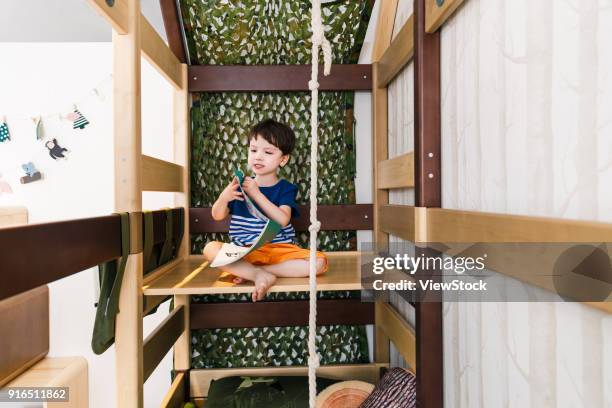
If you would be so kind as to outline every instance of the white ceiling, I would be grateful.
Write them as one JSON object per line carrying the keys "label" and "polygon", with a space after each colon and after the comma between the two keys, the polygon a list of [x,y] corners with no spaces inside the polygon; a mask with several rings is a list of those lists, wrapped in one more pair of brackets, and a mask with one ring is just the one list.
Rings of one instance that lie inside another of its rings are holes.
{"label": "white ceiling", "polygon": [[[0,0],[0,14],[2,21],[0,25],[0,42],[104,42],[111,41],[111,27],[89,4],[88,0]],[[162,37],[166,41],[159,0],[141,0],[142,13]]]}

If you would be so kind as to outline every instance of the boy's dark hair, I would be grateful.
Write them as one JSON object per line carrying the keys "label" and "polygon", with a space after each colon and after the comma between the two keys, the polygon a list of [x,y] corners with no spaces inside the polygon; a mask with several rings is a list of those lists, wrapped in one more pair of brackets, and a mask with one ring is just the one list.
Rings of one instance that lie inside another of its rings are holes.
{"label": "boy's dark hair", "polygon": [[284,155],[289,154],[293,151],[295,144],[296,137],[293,131],[289,126],[271,119],[267,119],[257,124],[251,129],[248,140],[250,141],[258,136],[263,137],[266,141],[280,149]]}

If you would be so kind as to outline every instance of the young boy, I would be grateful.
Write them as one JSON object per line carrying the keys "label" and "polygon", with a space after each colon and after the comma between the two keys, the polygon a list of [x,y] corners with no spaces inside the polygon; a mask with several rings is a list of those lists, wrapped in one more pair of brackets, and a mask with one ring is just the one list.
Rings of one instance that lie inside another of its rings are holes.
{"label": "young boy", "polygon": [[[267,217],[279,223],[283,228],[271,242],[252,252],[237,262],[220,268],[235,275],[234,283],[241,283],[244,279],[254,281],[253,302],[263,299],[278,277],[306,277],[309,273],[309,251],[294,244],[295,232],[290,222],[291,217],[299,215],[295,201],[298,187],[283,179],[278,179],[277,170],[286,165],[295,144],[295,133],[287,126],[269,119],[254,126],[249,135],[248,168],[255,174],[255,178],[245,177],[242,186],[243,190]],[[250,214],[239,189],[238,181],[235,177],[222,192],[212,208],[212,217],[219,222],[231,214],[229,235],[233,243],[242,246],[249,246],[257,237],[266,223]],[[214,241],[207,244],[203,251],[207,261],[212,261],[222,246],[222,242]],[[327,271],[327,259],[323,253],[317,251],[317,275]]]}

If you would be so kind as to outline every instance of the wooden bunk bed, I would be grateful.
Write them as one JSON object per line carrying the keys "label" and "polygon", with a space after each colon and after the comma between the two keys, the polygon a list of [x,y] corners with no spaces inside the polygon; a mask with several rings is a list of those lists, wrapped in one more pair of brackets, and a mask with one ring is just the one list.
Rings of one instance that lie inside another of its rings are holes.
{"label": "wooden bunk bed", "polygon": [[[174,380],[162,406],[177,407],[189,399],[205,399],[211,379],[232,375],[305,374],[306,367],[211,369],[192,371],[190,357],[190,329],[205,328],[303,324],[308,320],[304,303],[293,302],[292,320],[274,311],[274,303],[235,304],[220,318],[215,305],[190,305],[191,294],[249,292],[249,284],[235,285],[224,280],[219,272],[207,267],[202,257],[190,254],[189,233],[219,231],[226,227],[210,220],[210,210],[189,208],[189,116],[190,92],[233,90],[307,90],[307,69],[301,66],[272,67],[187,66],[175,0],[161,0],[170,47],[166,45],[140,13],[139,0],[88,0],[113,27],[114,73],[115,100],[115,210],[130,214],[131,249],[120,295],[120,311],[116,322],[117,407],[143,407],[143,384],[170,348],[174,349]],[[392,28],[398,0],[384,1],[381,5],[372,65],[333,66],[331,76],[321,83],[321,89],[371,90],[373,99],[374,155],[374,205],[348,206],[342,209],[322,208],[322,228],[373,229],[376,241],[385,242],[391,234],[412,242],[449,242],[472,241],[488,242],[612,241],[612,225],[605,224],[445,210],[441,207],[440,168],[440,27],[463,0],[416,0],[413,14],[392,42]],[[320,321],[375,325],[375,363],[321,367],[317,374],[333,378],[378,381],[381,369],[389,366],[390,341],[417,375],[417,398],[419,407],[443,407],[442,311],[440,302],[416,303],[416,328],[411,327],[389,303],[379,301],[374,304],[354,302],[349,307],[360,308],[361,313],[343,313],[340,301],[320,301]],[[9,249],[1,267],[10,274],[12,285],[0,285],[0,300],[121,256],[121,232],[119,215],[0,230],[0,248]],[[142,155],[140,123],[140,52],[174,85],[174,125],[175,163],[170,163]],[[176,258],[143,277],[142,191],[175,191],[176,203],[185,212],[184,235]],[[415,68],[415,152],[392,158],[387,157],[387,86],[411,60]],[[318,278],[319,290],[361,289],[358,253],[333,253],[328,274]],[[143,341],[142,316],[169,297],[174,296],[174,309],[155,331]],[[416,206],[388,205],[388,191],[395,188],[415,188]],[[303,291],[309,287],[305,279],[279,279],[270,291]],[[44,261],[60,247],[66,255],[50,266]],[[24,264],[18,253],[40,252],[40,256]],[[263,318],[244,321],[245,309]],[[610,302],[592,305],[611,312]],[[290,307],[283,301],[279,307]]]}

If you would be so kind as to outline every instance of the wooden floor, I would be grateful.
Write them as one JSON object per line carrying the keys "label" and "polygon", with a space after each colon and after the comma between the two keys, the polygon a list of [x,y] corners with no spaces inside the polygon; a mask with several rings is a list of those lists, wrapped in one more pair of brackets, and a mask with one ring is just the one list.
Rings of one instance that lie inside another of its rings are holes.
{"label": "wooden floor", "polygon": [[[186,260],[181,262],[149,284],[143,287],[144,295],[184,295],[234,293],[250,293],[253,289],[252,281],[239,284],[232,283],[232,276],[216,268],[209,268],[203,256],[191,256]],[[359,252],[354,252],[334,252],[326,253],[329,260],[329,268],[327,272],[317,278],[317,289],[329,291],[352,290],[361,290]],[[293,292],[309,290],[308,277],[303,278],[279,278],[276,283],[269,292]]]}

